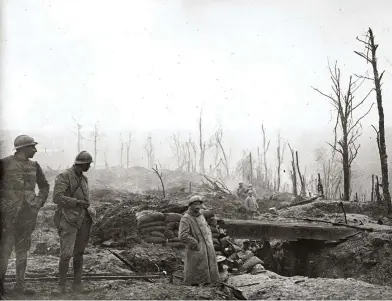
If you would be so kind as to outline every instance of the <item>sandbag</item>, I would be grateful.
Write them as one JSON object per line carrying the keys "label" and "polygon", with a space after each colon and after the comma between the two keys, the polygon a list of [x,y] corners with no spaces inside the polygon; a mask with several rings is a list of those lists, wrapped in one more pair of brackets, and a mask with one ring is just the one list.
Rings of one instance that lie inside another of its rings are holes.
{"label": "sandbag", "polygon": [[175,237],[174,232],[172,230],[166,229],[164,233],[164,235],[165,237],[170,239]]}
{"label": "sandbag", "polygon": [[209,210],[202,210],[202,213],[207,221],[214,216],[214,212],[213,211],[208,209]]}
{"label": "sandbag", "polygon": [[182,215],[178,213],[166,213],[164,214],[165,218],[165,222],[167,223],[172,222],[180,222],[180,221],[182,217]]}
{"label": "sandbag", "polygon": [[256,256],[253,256],[251,257],[245,261],[239,269],[240,272],[250,272],[255,265],[258,264],[264,264],[264,263],[261,259]]}
{"label": "sandbag", "polygon": [[140,225],[137,227],[140,229],[151,227],[158,226],[166,226],[164,221],[156,221],[158,222],[153,222]]}
{"label": "sandbag", "polygon": [[169,242],[165,245],[173,248],[177,248],[181,249],[185,248],[185,244],[178,242]]}
{"label": "sandbag", "polygon": [[180,239],[176,237],[174,238],[168,239],[168,242],[181,242],[181,239]]}
{"label": "sandbag", "polygon": [[212,233],[218,233],[219,235],[219,232],[217,228],[215,227],[210,227]]}
{"label": "sandbag", "polygon": [[166,243],[166,239],[161,237],[148,236],[148,237],[143,238],[144,241],[148,243],[161,244],[162,244]]}
{"label": "sandbag", "polygon": [[153,231],[156,231],[164,233],[165,229],[165,227],[163,226],[153,226],[155,227],[150,227],[141,229],[139,230],[140,234],[145,234],[149,233]]}
{"label": "sandbag", "polygon": [[179,227],[179,223],[177,222],[170,222],[166,223],[166,228],[172,230],[178,229]]}
{"label": "sandbag", "polygon": [[218,239],[217,238],[213,238],[213,243],[215,244],[219,244],[220,246],[220,243]]}
{"label": "sandbag", "polygon": [[159,237],[166,238],[164,234],[164,233],[157,231],[153,231],[149,233],[151,234],[150,235],[155,237]]}
{"label": "sandbag", "polygon": [[163,213],[159,212],[155,212],[143,216],[138,219],[137,218],[137,222],[138,226],[149,223],[154,222],[160,221],[164,221],[165,219],[165,217]]}
{"label": "sandbag", "polygon": [[143,210],[139,212],[136,212],[135,214],[136,218],[138,221],[141,217],[146,216],[153,213],[158,212],[154,210]]}

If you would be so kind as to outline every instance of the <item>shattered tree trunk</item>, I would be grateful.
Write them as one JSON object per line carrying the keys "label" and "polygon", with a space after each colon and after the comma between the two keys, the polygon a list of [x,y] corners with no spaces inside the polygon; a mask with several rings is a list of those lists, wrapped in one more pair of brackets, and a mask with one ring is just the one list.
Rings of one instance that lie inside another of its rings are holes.
{"label": "shattered tree trunk", "polygon": [[307,196],[306,195],[306,193],[305,180],[303,175],[302,177],[299,166],[298,151],[294,152],[296,153],[296,163],[299,177],[300,181],[301,187],[300,195],[303,197]]}
{"label": "shattered tree trunk", "polygon": [[377,202],[381,204],[382,202],[380,191],[379,187],[380,189],[380,186],[378,176],[376,176],[376,186],[375,193],[377,201]]}
{"label": "shattered tree trunk", "polygon": [[249,155],[250,165],[250,170],[249,181],[252,185],[253,183],[253,168],[252,159],[252,155],[251,151]]}
{"label": "shattered tree trunk", "polygon": [[318,179],[317,190],[320,195],[324,198],[324,191],[320,175],[320,173],[318,173]]}
{"label": "shattered tree trunk", "polygon": [[372,182],[371,197],[371,202],[375,201],[374,200],[374,173],[372,176]]}
{"label": "shattered tree trunk", "polygon": [[[379,75],[377,63],[377,57],[376,52],[379,45],[376,45],[374,38],[373,32],[370,27],[367,34],[368,41],[363,41],[358,38],[356,39],[364,44],[367,52],[366,54],[355,51],[354,52],[363,58],[372,65],[373,73],[373,81],[375,86],[376,94],[377,105],[379,118],[379,127],[377,133],[377,141],[380,159],[381,170],[382,180],[383,196],[388,208],[388,213],[392,213],[392,208],[391,197],[389,188],[387,152],[386,147],[385,137],[384,114],[382,102],[382,98],[381,81],[385,71],[384,71]],[[371,58],[369,58],[368,52],[371,51]]]}
{"label": "shattered tree trunk", "polygon": [[296,197],[298,195],[297,184],[297,176],[295,164],[294,150],[292,150],[290,144],[289,146],[292,156],[292,162],[291,160],[292,167],[292,171],[291,175],[293,186],[293,193]]}
{"label": "shattered tree trunk", "polygon": [[369,38],[371,46],[372,58],[371,62],[372,64],[374,76],[374,81],[376,92],[377,105],[378,109],[379,121],[379,150],[381,169],[383,194],[384,200],[387,204],[388,209],[388,213],[392,213],[391,197],[389,189],[388,168],[387,154],[385,136],[384,117],[384,113],[382,104],[381,81],[384,71],[379,77],[377,66],[376,50],[379,45],[375,45],[373,33],[371,29],[369,29]]}

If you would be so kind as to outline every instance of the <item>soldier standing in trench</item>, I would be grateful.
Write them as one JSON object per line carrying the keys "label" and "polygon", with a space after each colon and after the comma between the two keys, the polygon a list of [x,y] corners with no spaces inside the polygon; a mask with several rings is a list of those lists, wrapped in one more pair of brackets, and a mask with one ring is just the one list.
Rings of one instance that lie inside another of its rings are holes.
{"label": "soldier standing in trench", "polygon": [[69,267],[69,260],[73,257],[74,280],[72,287],[74,291],[81,293],[88,293],[88,290],[83,289],[81,280],[82,276],[83,262],[83,255],[89,239],[91,227],[95,217],[95,211],[90,207],[88,182],[87,177],[82,174],[88,171],[92,162],[92,157],[87,151],[82,151],[77,155],[73,166],[60,174],[56,177],[53,196],[53,200],[57,207],[54,218],[60,239],[59,281],[57,290],[52,293],[58,295],[65,292],[66,284],[66,278]]}
{"label": "soldier standing in trench", "polygon": [[216,284],[219,280],[219,275],[218,266],[213,243],[211,230],[204,217],[200,211],[202,207],[202,198],[198,195],[191,197],[188,203],[188,210],[180,220],[179,232],[178,236],[186,246],[186,253],[184,269],[184,284],[196,286],[202,284]]}
{"label": "soldier standing in trench", "polygon": [[[49,185],[41,168],[37,162],[31,160],[37,151],[35,146],[38,144],[32,137],[25,135],[21,135],[15,138],[14,145],[16,152],[12,155],[0,160],[0,189],[1,195],[0,199],[1,215],[0,263],[0,299],[2,299],[4,292],[4,280],[8,265],[9,258],[12,252],[13,247],[15,246],[16,263],[16,283],[14,288],[15,292],[22,293],[26,295],[34,295],[34,290],[25,288],[25,275],[27,264],[27,253],[31,245],[31,235],[35,228],[38,211],[45,203],[48,197],[49,191]],[[38,185],[39,191],[38,195],[35,194],[36,185]]]}

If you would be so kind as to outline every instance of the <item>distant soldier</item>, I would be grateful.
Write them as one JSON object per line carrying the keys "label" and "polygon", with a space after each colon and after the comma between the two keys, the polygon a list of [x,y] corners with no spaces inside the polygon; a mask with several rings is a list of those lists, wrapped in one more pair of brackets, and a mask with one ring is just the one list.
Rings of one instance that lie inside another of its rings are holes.
{"label": "distant soldier", "polygon": [[219,275],[218,266],[213,243],[211,230],[203,215],[200,211],[202,207],[202,198],[199,196],[192,196],[188,203],[188,210],[181,219],[179,229],[179,234],[178,236],[186,246],[186,251],[184,267],[184,282],[188,285],[213,284],[219,282]]}
{"label": "distant soldier", "polygon": [[256,199],[253,195],[253,191],[251,189],[249,192],[248,190],[248,195],[246,199],[245,200],[245,206],[247,210],[251,215],[253,218],[257,212],[258,208],[258,205]]}
{"label": "distant soldier", "polygon": [[237,197],[244,200],[246,197],[246,190],[244,186],[243,187],[243,182],[239,182],[239,186],[237,190]]}
{"label": "distant soldier", "polygon": [[[4,293],[4,279],[7,269],[9,258],[15,245],[16,265],[16,282],[14,290],[27,295],[34,295],[34,290],[25,288],[25,275],[27,264],[27,253],[31,245],[31,235],[35,228],[38,211],[45,203],[48,197],[49,191],[49,185],[41,168],[37,162],[31,160],[37,151],[35,146],[38,144],[32,137],[25,135],[21,135],[15,138],[14,145],[16,152],[12,155],[0,160],[0,191],[1,195],[0,199],[1,217],[0,262],[0,298],[2,298]],[[38,195],[35,194],[36,185],[38,185],[39,191]]]}
{"label": "distant soldier", "polygon": [[246,190],[246,197],[251,190],[253,195],[256,199],[257,196],[252,184],[248,184],[248,188]]}
{"label": "distant soldier", "polygon": [[92,162],[92,157],[87,151],[82,151],[77,155],[73,166],[60,174],[56,177],[53,196],[53,200],[57,207],[54,218],[60,239],[59,281],[59,289],[53,292],[57,295],[65,292],[66,282],[66,277],[69,267],[69,260],[73,257],[74,279],[72,289],[80,293],[87,293],[88,291],[82,288],[82,281],[81,283],[83,264],[83,255],[89,240],[91,227],[95,216],[95,212],[90,206],[88,180],[82,173],[88,171]]}

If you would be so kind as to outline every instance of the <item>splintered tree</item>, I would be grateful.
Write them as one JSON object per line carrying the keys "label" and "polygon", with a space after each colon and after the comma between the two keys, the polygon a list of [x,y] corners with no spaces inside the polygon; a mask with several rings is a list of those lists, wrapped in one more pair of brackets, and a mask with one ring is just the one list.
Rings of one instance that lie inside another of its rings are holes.
{"label": "splintered tree", "polygon": [[292,166],[292,171],[290,171],[291,176],[293,185],[293,193],[295,196],[298,195],[297,184],[297,177],[295,161],[295,153],[293,149],[291,147],[289,143],[288,145],[289,147],[291,152],[292,158],[291,164]]}
{"label": "splintered tree", "polygon": [[82,125],[73,117],[72,117],[75,123],[76,123],[77,137],[77,150],[79,154],[81,150],[81,143],[84,138],[83,137],[81,133]]}
{"label": "splintered tree", "polygon": [[182,150],[179,133],[178,132],[176,136],[173,132],[171,139],[172,137],[172,139],[169,143],[171,149],[176,159],[177,167],[175,168],[181,168],[182,164],[182,156],[183,158]]}
{"label": "splintered tree", "polygon": [[265,188],[269,189],[270,187],[270,182],[269,171],[267,167],[267,162],[266,155],[270,145],[270,139],[267,143],[266,140],[266,135],[264,125],[262,124],[263,142],[263,150],[264,168],[265,180],[266,186]]}
{"label": "splintered tree", "polygon": [[94,170],[96,167],[97,155],[98,151],[97,146],[97,142],[99,135],[97,123],[96,123],[94,127],[94,130],[92,134],[94,145]]}
{"label": "splintered tree", "polygon": [[203,143],[202,130],[202,110],[200,111],[199,126],[199,143],[200,151],[199,168],[199,172],[204,175],[205,174],[204,159],[205,152],[206,146],[204,141]]}
{"label": "splintered tree", "polygon": [[[315,91],[328,98],[336,113],[336,120],[334,130],[335,139],[333,144],[328,143],[335,151],[341,154],[342,160],[344,185],[343,200],[348,201],[350,197],[351,179],[351,166],[358,153],[360,146],[357,141],[361,134],[361,121],[370,111],[373,105],[371,105],[368,111],[359,117],[355,119],[354,114],[358,108],[362,106],[372,90],[370,90],[362,100],[358,102],[354,102],[355,94],[356,92],[363,82],[363,80],[358,83],[358,79],[354,81],[352,80],[352,76],[350,76],[346,93],[341,86],[341,73],[336,61],[333,68],[328,64],[330,74],[332,82],[332,87],[333,93],[328,95],[315,88],[312,87]],[[339,134],[338,126],[341,129]]]}
{"label": "splintered tree", "polygon": [[392,213],[392,208],[391,197],[389,189],[388,170],[388,159],[387,155],[385,135],[384,116],[384,112],[382,102],[382,78],[385,71],[384,71],[379,74],[377,63],[377,54],[376,52],[379,45],[375,43],[373,31],[369,27],[365,40],[362,40],[357,37],[357,39],[365,45],[365,51],[362,53],[355,51],[355,53],[365,59],[367,63],[371,64],[373,71],[373,78],[366,77],[373,82],[375,87],[377,104],[379,119],[378,130],[373,126],[376,132],[377,140],[376,138],[379,154],[381,167],[382,183],[383,196],[388,208],[388,213]]}
{"label": "splintered tree", "polygon": [[151,169],[154,163],[154,146],[153,148],[151,133],[150,134],[147,138],[145,145],[145,149],[147,154],[147,161],[148,169]]}
{"label": "splintered tree", "polygon": [[283,141],[283,146],[281,137],[280,132],[278,132],[277,145],[277,176],[275,190],[279,192],[281,181],[280,172],[281,174],[281,166],[284,159],[284,154],[286,145]]}
{"label": "splintered tree", "polygon": [[221,127],[219,127],[217,131],[215,133],[215,137],[216,145],[220,150],[222,154],[223,158],[223,162],[221,159],[220,161],[221,163],[222,161],[226,171],[226,176],[229,177],[229,161],[225,151],[223,147],[222,141],[223,137],[223,132]]}
{"label": "splintered tree", "polygon": [[127,155],[126,156],[126,164],[128,170],[130,163],[130,149],[132,134],[130,131],[128,135],[128,140],[126,144]]}

